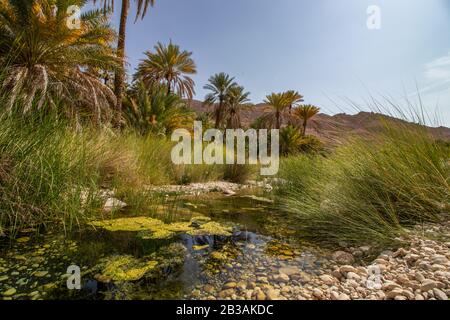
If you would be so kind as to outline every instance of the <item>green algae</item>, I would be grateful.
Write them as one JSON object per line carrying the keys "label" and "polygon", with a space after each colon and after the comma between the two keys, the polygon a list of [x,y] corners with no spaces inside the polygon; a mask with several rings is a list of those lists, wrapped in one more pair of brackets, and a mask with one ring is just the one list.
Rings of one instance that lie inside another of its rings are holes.
{"label": "green algae", "polygon": [[121,256],[115,256],[108,258],[104,268],[103,268],[101,276],[105,279],[109,279],[115,281],[135,281],[139,280],[146,274],[151,271],[157,266],[158,262],[153,260],[147,261],[141,261],[131,256],[127,255]]}
{"label": "green algae", "polygon": [[202,216],[197,216],[186,222],[181,222],[165,223],[160,220],[148,217],[134,217],[95,221],[91,222],[93,226],[114,232],[115,231],[120,231],[139,232],[137,235],[143,239],[169,239],[178,234],[186,234],[194,236],[205,235],[230,236],[232,235],[232,228],[228,226],[210,220],[210,218]]}

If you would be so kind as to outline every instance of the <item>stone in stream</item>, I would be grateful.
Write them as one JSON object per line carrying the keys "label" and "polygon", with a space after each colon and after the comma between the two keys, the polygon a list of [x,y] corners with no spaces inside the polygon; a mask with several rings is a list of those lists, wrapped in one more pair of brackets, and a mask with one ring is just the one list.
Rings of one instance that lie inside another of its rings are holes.
{"label": "stone in stream", "polygon": [[231,289],[236,287],[236,282],[232,281],[231,282],[227,282],[223,287],[223,289]]}
{"label": "stone in stream", "polygon": [[278,291],[273,289],[270,289],[266,291],[266,296],[267,300],[280,300],[281,297],[280,296]]}
{"label": "stone in stream", "polygon": [[207,293],[212,293],[216,290],[214,290],[214,286],[210,285],[211,284],[206,284],[203,288],[203,290]]}
{"label": "stone in stream", "polygon": [[289,276],[302,273],[301,272],[300,269],[296,267],[283,267],[278,270],[280,274],[283,274]]}
{"label": "stone in stream", "polygon": [[333,253],[331,258],[335,261],[340,264],[346,265],[350,264],[354,262],[354,258],[353,255],[347,252],[343,251],[337,251]]}
{"label": "stone in stream", "polygon": [[127,204],[126,203],[112,197],[107,199],[103,207],[103,209],[105,212],[109,212],[113,210],[116,210],[121,209],[127,206]]}
{"label": "stone in stream", "polygon": [[322,282],[327,285],[331,285],[335,283],[335,278],[331,277],[333,276],[328,275],[324,274],[326,275],[322,275],[319,277]]}

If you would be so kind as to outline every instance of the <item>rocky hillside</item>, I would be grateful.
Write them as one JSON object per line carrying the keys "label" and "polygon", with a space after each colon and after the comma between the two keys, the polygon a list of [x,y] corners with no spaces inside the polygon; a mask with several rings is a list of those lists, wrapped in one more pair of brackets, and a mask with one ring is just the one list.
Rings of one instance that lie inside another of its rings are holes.
{"label": "rocky hillside", "polygon": [[[369,136],[374,133],[381,131],[384,125],[384,120],[391,120],[397,123],[404,124],[408,124],[405,121],[376,113],[368,112],[361,112],[355,115],[337,114],[332,116],[325,114],[319,114],[313,118],[308,126],[308,133],[318,136],[327,144],[337,144],[341,142],[347,137],[354,135],[361,136]],[[246,128],[254,121],[271,110],[269,106],[265,104],[258,104],[244,108],[241,115],[242,123]],[[428,127],[429,132],[438,139],[446,140],[450,141],[450,128],[444,127]],[[211,112],[211,108],[204,107],[200,101],[194,100],[189,105],[199,114],[206,112]]]}

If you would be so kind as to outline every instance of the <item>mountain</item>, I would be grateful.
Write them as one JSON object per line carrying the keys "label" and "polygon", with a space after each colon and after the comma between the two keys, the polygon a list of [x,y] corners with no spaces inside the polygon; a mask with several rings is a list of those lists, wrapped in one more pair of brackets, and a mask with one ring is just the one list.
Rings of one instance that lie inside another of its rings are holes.
{"label": "mountain", "polygon": [[[395,123],[411,126],[415,126],[415,124],[389,116],[377,113],[369,112],[360,112],[354,115],[344,114],[337,114],[332,116],[322,113],[315,116],[308,124],[308,128],[307,133],[317,136],[325,143],[334,145],[342,142],[347,137],[356,135],[358,136],[367,137],[382,130],[386,120]],[[243,127],[247,127],[258,118],[271,111],[271,107],[266,104],[262,103],[247,107],[244,107],[241,113],[241,119]],[[437,139],[450,141],[450,128],[442,127],[427,127],[427,130]],[[198,114],[207,112],[211,112],[212,108],[204,107],[201,101],[193,100],[188,104]]]}

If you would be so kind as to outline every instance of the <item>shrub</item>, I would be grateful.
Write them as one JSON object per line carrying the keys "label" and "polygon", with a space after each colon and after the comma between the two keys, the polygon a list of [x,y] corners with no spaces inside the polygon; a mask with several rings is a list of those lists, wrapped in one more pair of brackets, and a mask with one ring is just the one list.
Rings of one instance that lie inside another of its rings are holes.
{"label": "shrub", "polygon": [[387,126],[385,131],[369,141],[360,139],[350,141],[327,158],[319,156],[312,157],[302,156],[282,161],[280,176],[288,181],[281,189],[285,209],[298,218],[298,229],[307,238],[322,242],[335,244],[341,241],[358,243],[365,242],[375,242],[390,243],[405,232],[405,227],[426,221],[439,221],[442,217],[441,213],[449,209],[450,197],[449,178],[450,180],[449,151],[436,145],[423,127]]}

